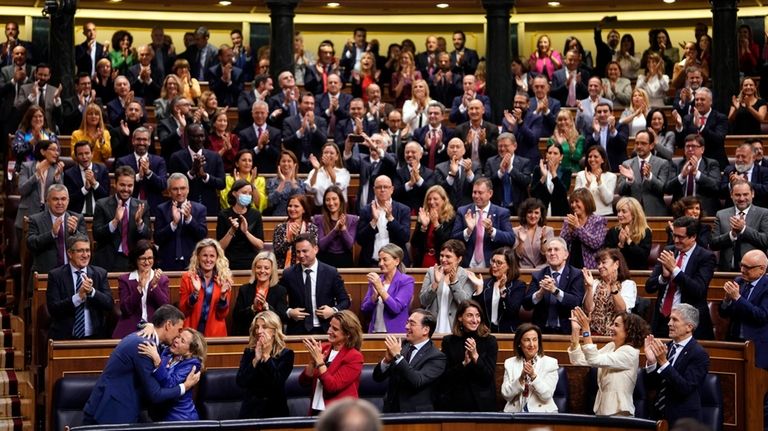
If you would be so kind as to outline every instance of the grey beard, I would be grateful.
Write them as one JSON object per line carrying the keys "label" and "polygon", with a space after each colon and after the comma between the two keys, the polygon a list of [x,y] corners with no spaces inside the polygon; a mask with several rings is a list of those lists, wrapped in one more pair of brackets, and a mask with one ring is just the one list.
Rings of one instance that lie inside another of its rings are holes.
{"label": "grey beard", "polygon": [[748,172],[752,167],[752,164],[737,164],[739,163],[735,164],[735,168],[737,172],[742,173]]}

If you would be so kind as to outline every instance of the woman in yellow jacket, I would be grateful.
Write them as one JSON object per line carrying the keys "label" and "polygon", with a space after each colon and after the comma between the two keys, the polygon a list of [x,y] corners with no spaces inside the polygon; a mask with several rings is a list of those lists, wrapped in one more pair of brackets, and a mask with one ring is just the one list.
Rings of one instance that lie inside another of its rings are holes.
{"label": "woman in yellow jacket", "polygon": [[77,142],[82,141],[86,141],[90,144],[93,155],[92,162],[103,163],[112,156],[110,134],[104,123],[102,110],[97,104],[89,103],[86,108],[81,123],[80,128],[72,133],[71,140],[71,153],[74,158],[74,147]]}

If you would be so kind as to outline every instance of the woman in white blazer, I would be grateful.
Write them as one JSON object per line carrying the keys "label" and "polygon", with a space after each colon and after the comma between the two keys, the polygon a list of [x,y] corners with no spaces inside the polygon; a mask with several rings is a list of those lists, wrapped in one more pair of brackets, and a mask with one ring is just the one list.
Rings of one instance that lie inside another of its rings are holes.
{"label": "woman in white blazer", "polygon": [[[640,316],[624,312],[616,314],[611,330],[612,341],[599,350],[592,341],[588,317],[579,306],[571,311],[572,330],[571,335],[571,343],[568,352],[572,365],[598,367],[598,390],[593,409],[595,414],[601,416],[634,416],[634,407],[633,396],[639,364],[639,350],[644,344],[644,340],[650,331],[647,323]],[[583,337],[583,344],[580,344],[580,337]]]}
{"label": "woman in white blazer", "polygon": [[507,402],[504,408],[504,412],[558,412],[558,408],[554,402],[553,397],[558,380],[558,364],[557,359],[544,355],[543,342],[540,328],[534,324],[524,323],[517,328],[514,339],[515,356],[507,359],[504,364],[505,372],[501,389],[502,395]]}

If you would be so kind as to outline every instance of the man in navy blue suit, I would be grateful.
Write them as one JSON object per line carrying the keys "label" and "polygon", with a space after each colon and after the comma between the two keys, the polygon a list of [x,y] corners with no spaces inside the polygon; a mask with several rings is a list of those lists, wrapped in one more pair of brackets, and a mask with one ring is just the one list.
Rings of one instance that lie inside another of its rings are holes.
{"label": "man in navy blue suit", "polygon": [[352,95],[340,92],[343,86],[341,78],[338,74],[331,73],[327,78],[327,83],[328,91],[317,96],[315,111],[316,116],[323,118],[328,125],[328,136],[335,137],[335,130],[340,121],[349,117],[350,103],[352,99]]}
{"label": "man in navy blue suit", "polygon": [[729,327],[726,336],[726,341],[743,342],[747,339],[756,344],[756,366],[768,370],[768,279],[765,275],[768,268],[768,258],[762,250],[751,250],[742,257],[740,264],[741,277],[737,277],[734,281],[725,282],[724,288],[725,294],[722,302],[719,307],[720,315],[730,319]]}
{"label": "man in navy blue suit", "polygon": [[114,79],[114,89],[117,96],[116,98],[107,103],[107,116],[111,127],[120,127],[120,121],[125,119],[125,110],[128,104],[132,101],[136,101],[140,103],[142,107],[142,117],[141,122],[145,124],[148,120],[146,115],[145,102],[141,97],[136,97],[131,88],[130,82],[127,77],[121,75]]}
{"label": "man in navy blue suit", "polygon": [[[479,268],[488,268],[492,251],[503,246],[513,247],[515,243],[515,235],[511,227],[509,210],[490,203],[493,192],[493,186],[491,180],[486,177],[480,177],[475,180],[472,192],[473,204],[466,205],[459,208],[455,221],[452,234],[452,238],[464,241],[467,246],[467,251],[462,262],[462,267]],[[477,242],[482,240],[482,246],[476,246]]]}
{"label": "man in navy blue suit", "polygon": [[310,171],[312,167],[309,161],[309,156],[313,154],[319,159],[321,156],[321,148],[326,142],[328,128],[327,124],[323,118],[315,115],[315,99],[313,95],[308,92],[301,93],[299,108],[297,115],[288,117],[283,121],[282,126],[283,148],[293,151],[295,155],[299,158],[299,168],[300,172],[305,173]]}
{"label": "man in navy blue suit", "polygon": [[665,418],[672,427],[679,419],[686,418],[701,420],[702,411],[700,389],[704,383],[709,369],[709,355],[693,336],[694,331],[699,323],[699,310],[689,304],[681,303],[672,308],[668,325],[671,342],[667,344],[649,335],[645,340],[646,371],[646,385],[657,389],[652,417],[660,420]]}
{"label": "man in navy blue suit", "polygon": [[610,167],[613,172],[618,172],[619,166],[627,159],[628,127],[625,123],[617,125],[610,103],[599,103],[595,108],[595,114],[592,127],[592,132],[586,136],[585,145],[585,151],[594,145],[600,145],[606,150]]}
{"label": "man in navy blue suit", "polygon": [[151,132],[146,128],[140,127],[133,131],[132,140],[133,153],[117,159],[115,164],[116,168],[123,166],[130,166],[136,173],[136,179],[132,197],[144,200],[148,203],[148,210],[150,215],[154,216],[160,203],[165,201],[163,194],[167,186],[167,170],[165,160],[160,156],[148,153],[148,149],[151,139]]}
{"label": "man in navy blue suit", "polygon": [[220,48],[218,53],[219,63],[208,68],[206,74],[210,90],[216,94],[219,106],[233,107],[237,106],[238,98],[243,89],[243,70],[234,65],[234,51],[228,46],[225,45]]}
{"label": "man in navy blue suit", "polygon": [[252,123],[239,131],[240,143],[240,149],[251,149],[254,153],[254,165],[259,173],[273,173],[277,172],[277,166],[282,143],[282,134],[281,130],[267,124],[268,110],[268,103],[262,100],[253,103],[251,110]]}
{"label": "man in navy blue suit", "polygon": [[658,293],[657,300],[652,319],[651,328],[653,335],[657,337],[666,337],[670,313],[673,306],[683,303],[690,304],[698,309],[700,324],[696,325],[695,337],[699,339],[714,339],[714,333],[707,303],[707,291],[715,270],[716,260],[714,253],[696,244],[700,221],[691,217],[680,217],[673,222],[672,232],[675,246],[666,249],[661,252],[651,275],[646,282],[645,288],[647,293]]}
{"label": "man in navy blue suit", "polygon": [[541,152],[539,149],[539,139],[542,137],[547,137],[551,135],[546,135],[546,129],[550,126],[545,123],[550,120],[548,116],[536,115],[536,111],[529,114],[529,97],[527,93],[519,92],[514,96],[513,109],[509,111],[505,110],[502,122],[502,133],[512,133],[515,137],[517,144],[517,148],[514,153],[530,161],[532,166],[538,165],[541,158]]}
{"label": "man in navy blue suit", "polygon": [[[361,246],[359,261],[359,267],[378,267],[378,253],[381,247],[389,243],[394,243],[405,250],[406,244],[410,238],[410,208],[392,199],[394,188],[391,178],[381,174],[374,180],[374,190],[375,198],[372,202],[361,209],[357,227],[356,240]],[[404,259],[406,265],[410,264],[407,253]]]}
{"label": "man in navy blue suit", "polygon": [[83,42],[75,47],[75,61],[78,73],[84,72],[91,76],[96,75],[96,63],[101,59],[107,57],[108,53],[104,48],[104,45],[96,41],[97,35],[96,25],[90,21],[83,24],[83,34],[87,39]]}
{"label": "man in navy blue suit", "polygon": [[187,177],[181,173],[173,173],[168,180],[168,190],[171,200],[160,204],[155,213],[154,239],[158,249],[159,266],[164,270],[185,270],[189,264],[189,260],[198,241],[207,237],[206,211],[204,206],[196,202],[192,202],[187,199],[189,192],[189,183]]}
{"label": "man in navy blue suit", "polygon": [[492,118],[490,100],[488,96],[476,93],[476,79],[474,75],[465,75],[462,79],[463,94],[455,97],[452,101],[451,111],[449,117],[450,121],[456,124],[460,124],[469,121],[468,110],[470,101],[477,99],[481,101],[484,106],[484,110],[483,119],[490,122]]}
{"label": "man in navy blue suit", "polygon": [[288,295],[288,306],[284,320],[287,324],[287,334],[291,335],[312,334],[325,334],[328,330],[329,322],[334,313],[349,308],[350,304],[350,298],[344,287],[341,277],[335,268],[316,259],[318,247],[314,238],[307,234],[301,234],[296,238],[294,245],[299,263],[293,265],[284,271],[281,281],[282,285],[286,287]]}
{"label": "man in navy blue suit", "polygon": [[225,186],[225,175],[222,157],[216,152],[202,148],[205,141],[205,131],[199,123],[188,124],[185,130],[185,134],[188,143],[188,147],[175,152],[171,157],[168,167],[169,172],[174,173],[178,172],[186,175],[189,180],[189,194],[190,200],[200,203],[207,208],[207,215],[214,216],[218,215],[220,207],[219,193]]}
{"label": "man in navy blue suit", "polygon": [[545,251],[547,266],[541,270],[534,273],[532,277],[532,282],[522,304],[524,310],[533,310],[532,322],[539,326],[544,333],[565,334],[570,333],[571,327],[569,321],[571,310],[582,303],[584,294],[584,285],[582,271],[568,264],[567,260],[569,255],[566,242],[561,237],[555,237],[546,242]]}
{"label": "man in navy blue suit", "polygon": [[92,162],[92,151],[90,145],[87,141],[81,141],[74,144],[74,153],[77,164],[64,171],[64,183],[68,190],[70,198],[68,210],[88,216],[93,216],[96,201],[109,195],[110,191],[110,183],[108,170],[104,165]]}
{"label": "man in navy blue suit", "polygon": [[147,343],[158,345],[170,345],[183,328],[184,314],[173,305],[163,305],[155,311],[152,320],[156,333],[153,337],[145,338],[133,333],[123,338],[113,351],[83,410],[83,425],[115,423],[138,423],[141,408],[179,398],[196,385],[200,377],[200,370],[194,370],[188,374],[184,382],[171,388],[162,388],[153,374],[154,366],[150,358],[139,353],[139,345]]}
{"label": "man in navy blue suit", "polygon": [[443,112],[445,108],[440,102],[433,101],[428,104],[427,108],[428,124],[413,131],[413,140],[419,143],[423,148],[423,156],[421,162],[427,167],[432,170],[439,164],[448,160],[447,151],[447,144],[454,136],[454,131],[443,124]]}

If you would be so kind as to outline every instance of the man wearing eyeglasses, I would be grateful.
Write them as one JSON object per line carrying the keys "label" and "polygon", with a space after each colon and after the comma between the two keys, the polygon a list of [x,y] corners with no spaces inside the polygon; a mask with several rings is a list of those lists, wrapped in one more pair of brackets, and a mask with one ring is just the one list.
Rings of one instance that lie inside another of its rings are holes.
{"label": "man wearing eyeglasses", "polygon": [[105,269],[90,265],[91,245],[87,236],[78,234],[67,239],[67,251],[68,263],[50,271],[46,293],[47,307],[51,317],[51,325],[48,332],[49,339],[60,340],[93,339],[107,338],[105,315],[113,309],[113,298],[107,282],[107,273]]}
{"label": "man wearing eyeglasses", "polygon": [[719,195],[719,186],[721,175],[720,166],[716,160],[705,157],[704,139],[699,134],[690,134],[685,137],[685,159],[676,164],[676,175],[671,175],[664,188],[664,193],[673,195],[673,202],[687,196],[697,196],[701,202],[701,210],[710,215],[715,214],[720,208]]}
{"label": "man wearing eyeglasses", "polygon": [[733,202],[733,206],[717,212],[710,245],[713,250],[720,250],[718,270],[738,272],[742,258],[749,251],[754,249],[765,250],[768,246],[768,209],[753,205],[754,189],[751,183],[744,179],[735,179],[731,184],[730,196]]}
{"label": "man wearing eyeglasses", "polygon": [[668,325],[673,308],[683,303],[693,305],[699,312],[699,323],[693,333],[695,338],[709,340],[714,338],[713,327],[707,304],[707,290],[714,273],[716,260],[713,252],[697,245],[696,240],[700,229],[698,220],[684,215],[673,222],[672,231],[674,246],[668,247],[660,253],[652,274],[646,281],[645,289],[648,294],[658,293],[651,323],[652,334],[656,337],[666,338],[670,336]]}

